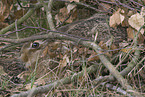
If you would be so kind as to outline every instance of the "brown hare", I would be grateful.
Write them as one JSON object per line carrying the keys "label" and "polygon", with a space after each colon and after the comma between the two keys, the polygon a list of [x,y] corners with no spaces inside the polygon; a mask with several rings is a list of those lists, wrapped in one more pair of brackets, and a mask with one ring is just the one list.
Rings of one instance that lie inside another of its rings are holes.
{"label": "brown hare", "polygon": [[27,79],[29,76],[33,74],[33,77],[34,75],[36,79],[40,78],[44,78],[48,80],[49,78],[49,80],[61,78],[59,77],[63,75],[64,74],[60,73],[60,72],[62,68],[59,67],[59,62],[55,63],[56,62],[52,62],[53,60],[49,58],[52,58],[58,55],[54,53],[56,52],[50,52],[48,49],[48,45],[51,49],[52,45],[56,44],[55,45],[55,46],[61,43],[57,42],[48,44],[47,43],[46,41],[42,41],[38,40],[40,41],[28,42],[30,43],[25,43],[21,49],[21,54],[20,58],[25,64],[25,68],[26,66],[27,70],[24,75],[26,76],[23,76],[23,79]]}

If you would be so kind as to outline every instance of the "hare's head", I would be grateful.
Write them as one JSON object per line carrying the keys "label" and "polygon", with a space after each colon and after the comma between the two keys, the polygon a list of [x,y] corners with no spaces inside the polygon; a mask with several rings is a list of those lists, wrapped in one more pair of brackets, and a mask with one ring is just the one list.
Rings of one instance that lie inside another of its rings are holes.
{"label": "hare's head", "polygon": [[46,44],[46,42],[42,41],[35,41],[33,42],[25,43],[21,49],[21,54],[20,58],[25,64],[26,62],[26,68],[29,68],[27,67],[32,66],[33,67],[34,66],[36,62],[38,62],[39,59],[42,55],[43,50]]}

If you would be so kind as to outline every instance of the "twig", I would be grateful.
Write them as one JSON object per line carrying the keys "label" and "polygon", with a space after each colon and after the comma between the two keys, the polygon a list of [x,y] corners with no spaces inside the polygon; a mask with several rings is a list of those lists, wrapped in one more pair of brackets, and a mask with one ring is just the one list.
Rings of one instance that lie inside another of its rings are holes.
{"label": "twig", "polygon": [[[139,3],[132,0],[129,0],[135,4],[139,5],[140,6],[145,7],[145,6]],[[143,1],[142,0],[142,2],[143,2]]]}
{"label": "twig", "polygon": [[[92,48],[100,55],[98,55],[101,61],[104,65],[110,72],[118,81],[122,86],[122,87],[128,91],[134,91],[133,94],[137,96],[139,95],[142,96],[138,93],[136,93],[128,83],[115,68],[104,55],[103,56],[99,50],[101,50],[101,49],[98,45],[93,42],[81,40],[78,38],[71,37],[57,33],[53,33],[51,34],[39,35],[39,38],[38,36],[34,36],[33,39],[29,38],[19,39],[8,39],[6,40],[6,38],[0,38],[0,40],[2,40],[11,42],[18,43],[30,40],[40,39],[50,39],[48,38],[61,39],[70,40],[78,43],[86,47]],[[72,76],[65,78],[61,80],[60,80],[48,85],[36,88],[33,93],[36,94],[37,94],[39,89],[39,93],[42,93],[49,91],[47,90],[53,87],[54,88],[60,85],[62,84],[60,83],[67,84],[65,83],[70,83],[72,79]],[[51,16],[50,19],[51,23],[53,23],[49,8],[47,9],[46,7],[47,17],[48,21],[49,19],[49,15]],[[73,79],[79,75],[79,76],[83,75],[84,72],[82,71],[83,72],[79,73],[73,77]],[[29,91],[24,93],[20,93],[20,94],[24,94],[26,97],[31,91],[30,89]],[[96,70],[97,66],[91,66],[90,68]],[[50,25],[50,28],[53,30],[55,30],[53,25],[54,24]],[[86,70],[89,70],[86,72],[90,73],[94,70],[89,71],[91,70],[89,68]],[[49,4],[51,5],[51,0],[50,0]],[[20,96],[19,94],[18,96]],[[12,97],[14,97],[13,95]],[[91,68],[92,67],[94,68]]]}
{"label": "twig", "polygon": [[56,30],[54,24],[51,13],[51,9],[53,1],[54,0],[49,0],[49,2],[47,6],[42,0],[39,0],[43,5],[46,12],[46,15],[47,19],[50,29],[55,31]]}
{"label": "twig", "polygon": [[[127,83],[127,82],[120,74],[115,68],[107,59],[105,56],[100,54],[101,52],[97,50],[100,49],[101,49],[98,45],[92,42],[81,40],[77,38],[71,37],[57,33],[53,33],[51,34],[41,35],[38,37],[33,37],[33,38],[34,41],[36,38],[39,39],[37,38],[42,39],[42,38],[45,39],[43,38],[48,39],[52,38],[55,39],[61,39],[73,41],[77,43],[79,40],[79,44],[80,44],[86,47],[92,48],[99,54],[101,55],[98,55],[100,59],[104,65],[110,72],[118,81],[123,87],[124,88],[128,90],[132,90],[133,91],[132,87]],[[11,39],[11,41],[13,40],[13,42],[18,42],[16,43],[20,42],[25,41],[29,39],[32,39],[32,38],[27,38],[23,39],[20,39],[18,40]]]}
{"label": "twig", "polygon": [[101,82],[101,85],[113,90],[118,92],[124,95],[130,97],[134,97],[132,96],[124,90],[119,87],[115,86],[111,84],[106,83],[108,84],[106,84],[104,81],[102,84]]}
{"label": "twig", "polygon": [[[122,71],[121,74],[115,69],[115,68],[104,55],[103,56],[99,50],[101,50],[101,49],[98,45],[93,42],[81,40],[78,38],[76,38],[64,35],[58,33],[54,33],[50,34],[50,33],[48,34],[36,36],[33,36],[33,38],[31,37],[26,38],[22,39],[17,39],[19,40],[15,39],[12,39],[0,38],[0,40],[6,41],[6,40],[10,42],[18,43],[30,40],[43,39],[52,39],[50,38],[54,39],[69,40],[77,43],[82,45],[86,47],[92,48],[100,55],[98,55],[100,59],[104,65],[110,72],[118,81],[123,87],[124,88],[128,90],[129,92],[130,90],[133,91],[132,87],[127,83],[127,81],[120,75],[122,74],[123,76]],[[131,63],[129,64],[134,64],[134,60],[136,60],[136,56]],[[135,92],[134,91],[134,95],[137,95],[137,97],[139,93]],[[139,53],[136,54],[135,52],[135,54],[138,56]],[[125,67],[125,71],[126,73],[126,69]],[[130,66],[129,69],[130,71]],[[124,69],[123,72],[123,73],[124,73]],[[138,51],[137,49],[136,51]]]}
{"label": "twig", "polygon": [[19,39],[19,36],[17,31],[18,29],[17,24],[17,20],[16,18],[15,22],[16,34],[17,39]]}
{"label": "twig", "polygon": [[[131,69],[135,67],[140,55],[140,52],[142,52],[138,49],[136,49],[134,55],[134,56],[131,61],[128,65],[128,67],[127,67],[122,71],[121,72],[121,73],[123,76],[129,73]],[[134,42],[133,48],[134,46],[134,48],[137,47],[137,42],[138,44],[137,38],[138,40],[138,35],[143,27],[145,26],[143,25],[139,30],[137,34],[135,35],[134,39],[133,43]]]}
{"label": "twig", "polygon": [[[109,12],[108,11],[100,10],[87,4],[85,4],[80,2],[75,2],[74,0],[73,3],[77,4],[77,5],[80,5],[94,10],[94,11],[96,11],[96,12],[113,13],[109,11]],[[58,1],[63,1],[63,2],[72,3],[70,1],[67,0],[58,0]],[[57,0],[56,0],[57,1]]]}
{"label": "twig", "polygon": [[[17,21],[17,25],[21,24],[23,22],[27,19],[34,13],[35,9],[42,7],[43,6],[39,3],[37,4],[36,4],[34,8],[28,10],[28,12],[21,18]],[[10,25],[0,30],[0,35],[5,33],[11,29],[15,27],[15,22]]]}
{"label": "twig", "polygon": [[116,0],[118,3],[120,5],[131,10],[135,10],[135,9],[127,5],[120,2],[121,1]]}
{"label": "twig", "polygon": [[[74,75],[64,78],[60,80],[58,80],[50,84],[43,86],[39,86],[41,87],[34,88],[31,90],[24,92],[23,92],[19,94],[12,95],[11,97],[24,97],[28,96],[29,93],[32,93],[33,90],[33,95],[35,95],[39,93],[45,93],[52,89],[53,88],[54,89],[61,85],[62,84],[67,84],[73,82],[76,78],[77,80],[78,76],[80,77],[84,76],[84,71],[82,71]],[[94,65],[90,66],[90,67],[86,69],[87,73],[91,74],[92,73],[96,71],[98,66],[96,65],[97,66]]]}

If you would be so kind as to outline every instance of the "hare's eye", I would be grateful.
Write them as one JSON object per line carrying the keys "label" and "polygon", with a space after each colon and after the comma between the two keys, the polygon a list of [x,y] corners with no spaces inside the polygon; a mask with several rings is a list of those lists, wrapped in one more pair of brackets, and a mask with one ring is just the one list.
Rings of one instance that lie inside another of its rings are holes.
{"label": "hare's eye", "polygon": [[39,48],[39,43],[37,42],[35,42],[32,44],[32,48],[37,48],[35,49]]}

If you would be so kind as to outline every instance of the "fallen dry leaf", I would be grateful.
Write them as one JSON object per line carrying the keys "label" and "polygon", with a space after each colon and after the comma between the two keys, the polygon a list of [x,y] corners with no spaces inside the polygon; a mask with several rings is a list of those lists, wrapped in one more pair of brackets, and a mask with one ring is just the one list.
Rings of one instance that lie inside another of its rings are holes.
{"label": "fallen dry leaf", "polygon": [[[64,22],[69,16],[67,8],[63,7],[62,9],[61,7],[59,14],[55,16],[58,16],[56,17],[57,21],[56,19],[57,23],[62,22]],[[67,23],[72,23],[70,22],[74,21],[69,18],[66,22]]]}
{"label": "fallen dry leaf", "polygon": [[11,19],[14,20],[19,19],[23,16],[24,16],[27,11],[28,10],[22,9],[18,10],[17,9],[14,13],[14,16],[11,16]]}
{"label": "fallen dry leaf", "polygon": [[0,22],[0,29],[4,28],[8,26],[8,23]]}
{"label": "fallen dry leaf", "polygon": [[110,19],[109,23],[110,27],[115,27],[122,23],[124,21],[125,17],[121,14],[120,15],[120,10],[123,14],[124,11],[120,9],[118,9],[110,18]]}
{"label": "fallen dry leaf", "polygon": [[[133,49],[131,48],[123,48],[125,49],[121,49],[121,51],[127,53],[131,50]],[[133,50],[132,52],[134,52]]]}
{"label": "fallen dry leaf", "polygon": [[93,52],[88,59],[88,62],[92,61],[96,61],[99,60],[98,54],[94,51]]}
{"label": "fallen dry leaf", "polygon": [[76,6],[75,4],[69,4],[67,7],[68,12],[67,10],[68,14],[69,13],[73,10],[75,10]]}
{"label": "fallen dry leaf", "polygon": [[141,15],[144,16],[145,16],[145,8],[143,6],[141,9]]}
{"label": "fallen dry leaf", "polygon": [[13,4],[10,4],[6,1],[2,0],[1,2],[0,0],[0,29],[4,28],[9,25],[7,24],[9,23],[4,23],[4,21],[7,17],[8,18],[9,15],[11,10],[12,10],[13,6]]}
{"label": "fallen dry leaf", "polygon": [[[110,49],[115,51],[111,52],[108,52],[110,51],[106,52],[100,51],[100,53],[105,54],[105,55],[110,57],[114,54],[112,53],[117,53],[119,51],[113,49],[117,49],[117,46],[113,45],[115,44],[112,44]],[[88,61],[95,61],[99,60],[98,54],[97,53],[93,51],[93,52],[88,59]],[[98,44],[103,50],[109,50],[109,49],[103,41],[99,41],[101,42]]]}
{"label": "fallen dry leaf", "polygon": [[102,9],[106,11],[108,11],[111,7],[111,5],[110,4],[100,3],[102,4],[97,7],[102,10]]}
{"label": "fallen dry leaf", "polygon": [[[127,34],[128,38],[133,39],[134,39],[134,37],[137,33],[138,32],[134,29],[130,27],[128,28],[127,29]],[[143,43],[144,42],[144,38],[142,34],[140,32],[138,35],[138,41],[139,43]]]}
{"label": "fallen dry leaf", "polygon": [[4,16],[4,20],[5,19],[9,16],[11,9],[12,11],[13,6],[14,5],[5,0],[1,0],[3,1],[0,1],[0,8],[1,6],[0,10],[1,8],[0,12],[0,16]]}
{"label": "fallen dry leaf", "polygon": [[[134,35],[135,35],[136,31],[130,27],[128,28],[127,29],[127,34],[128,38],[134,39]],[[134,31],[135,33],[133,33]]]}
{"label": "fallen dry leaf", "polygon": [[65,23],[72,23],[74,19],[75,20],[77,18],[77,14],[76,5],[70,4],[66,7],[68,8],[65,7],[61,8],[59,12],[55,17],[56,21],[57,24],[61,24],[60,23],[65,21]]}
{"label": "fallen dry leaf", "polygon": [[66,55],[64,55],[63,58],[64,59],[59,61],[61,62],[59,62],[61,67],[62,68],[68,65],[66,64],[70,62],[69,60],[69,57]]}
{"label": "fallen dry leaf", "polygon": [[4,16],[0,14],[0,22],[3,22],[4,20]]}
{"label": "fallen dry leaf", "polygon": [[[133,15],[129,18],[128,22],[130,26],[134,28],[135,28],[138,32],[140,28],[142,28],[140,27],[144,25],[144,20],[143,16],[138,13],[137,13]],[[141,31],[141,34],[144,34],[144,29],[141,29],[140,33]]]}

